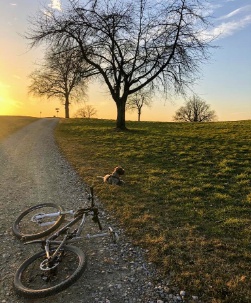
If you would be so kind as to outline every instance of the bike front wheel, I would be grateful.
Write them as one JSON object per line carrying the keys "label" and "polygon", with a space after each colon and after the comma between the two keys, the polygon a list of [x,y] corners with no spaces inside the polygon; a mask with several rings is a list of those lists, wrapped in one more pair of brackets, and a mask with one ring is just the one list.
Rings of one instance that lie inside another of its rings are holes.
{"label": "bike front wheel", "polygon": [[20,214],[15,221],[12,227],[13,232],[16,237],[25,241],[37,239],[46,236],[59,227],[64,219],[65,215],[60,214],[64,209],[60,206],[53,203],[44,203],[34,206],[30,207]]}
{"label": "bike front wheel", "polygon": [[[61,250],[57,254],[57,256],[51,264],[48,260],[44,251],[39,252],[28,259],[22,264],[16,272],[14,278],[14,287],[17,293],[25,297],[34,298],[32,297],[40,298],[49,296],[57,293],[65,289],[74,283],[83,273],[86,267],[86,257],[84,252],[76,246],[63,246]],[[51,252],[56,251],[52,249]]]}

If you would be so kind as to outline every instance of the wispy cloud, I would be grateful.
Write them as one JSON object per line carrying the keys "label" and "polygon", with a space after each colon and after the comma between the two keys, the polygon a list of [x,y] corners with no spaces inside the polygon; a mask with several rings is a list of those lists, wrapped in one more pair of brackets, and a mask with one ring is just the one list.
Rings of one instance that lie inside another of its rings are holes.
{"label": "wispy cloud", "polygon": [[42,10],[43,13],[46,18],[49,17],[51,17],[53,14],[53,10],[56,10],[61,12],[62,10],[61,4],[61,0],[49,0],[52,2],[48,4],[48,6],[49,8]]}
{"label": "wispy cloud", "polygon": [[224,37],[233,35],[236,32],[244,28],[250,24],[251,24],[251,15],[249,15],[240,20],[238,20],[227,22],[222,23],[213,29],[212,34],[212,35],[217,36],[220,38],[224,38]]}
{"label": "wispy cloud", "polygon": [[52,7],[50,8],[55,9],[61,11],[62,10],[61,7],[61,1],[59,0],[51,0],[51,4],[50,2],[49,7]]}
{"label": "wispy cloud", "polygon": [[218,18],[218,20],[228,19],[233,17],[235,16],[239,17],[244,14],[244,15],[247,14],[251,14],[251,5],[248,5],[237,9],[233,11],[228,14]]}
{"label": "wispy cloud", "polygon": [[[215,26],[210,32],[204,33],[203,37],[206,38],[218,37],[217,39],[223,38],[234,34],[238,31],[245,28],[251,24],[251,5],[246,5],[246,6],[238,8],[229,13],[222,16],[216,19],[216,24]],[[235,1],[233,0],[229,0],[225,2]]]}

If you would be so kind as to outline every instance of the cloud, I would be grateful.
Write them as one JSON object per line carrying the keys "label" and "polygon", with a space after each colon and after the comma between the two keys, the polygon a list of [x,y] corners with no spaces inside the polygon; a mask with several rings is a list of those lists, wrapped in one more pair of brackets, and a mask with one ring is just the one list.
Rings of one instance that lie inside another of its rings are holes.
{"label": "cloud", "polygon": [[214,28],[210,31],[206,32],[203,33],[202,38],[207,39],[211,39],[216,37],[216,39],[220,39],[235,34],[236,32],[245,28],[251,24],[251,5],[246,5],[246,6],[238,8],[227,14],[220,17],[216,19],[216,24]]}
{"label": "cloud", "polygon": [[241,7],[217,19],[220,21],[222,20],[226,20],[229,22],[224,22],[218,25],[214,30],[214,32],[220,34],[222,38],[223,37],[229,36],[234,34],[236,32],[246,27],[251,24],[251,5],[247,5],[243,7]]}
{"label": "cloud", "polygon": [[224,22],[219,25],[213,29],[214,30],[210,33],[214,36],[218,36],[220,38],[222,38],[233,35],[236,32],[246,27],[250,24],[251,24],[251,15],[249,15],[240,20],[237,20],[228,22]]}
{"label": "cloud", "polygon": [[247,5],[247,6],[242,7],[235,10],[228,14],[218,18],[218,20],[222,20],[231,18],[235,16],[242,15],[240,14],[244,15],[250,13],[251,13],[251,5]]}
{"label": "cloud", "polygon": [[50,8],[43,10],[42,11],[45,17],[51,17],[53,14],[52,10],[57,10],[61,12],[62,11],[61,4],[61,0],[49,0],[52,2],[47,6]]}
{"label": "cloud", "polygon": [[51,0],[51,4],[50,2],[49,7],[52,7],[50,8],[55,9],[61,11],[62,10],[61,7],[61,1],[59,0]]}

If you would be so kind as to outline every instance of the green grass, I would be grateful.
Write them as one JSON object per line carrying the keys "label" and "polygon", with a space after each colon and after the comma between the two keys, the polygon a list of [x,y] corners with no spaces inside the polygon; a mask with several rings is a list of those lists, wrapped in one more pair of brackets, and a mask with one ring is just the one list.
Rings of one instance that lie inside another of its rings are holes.
{"label": "green grass", "polygon": [[[62,120],[56,131],[57,139],[61,148],[87,184],[94,185],[96,194],[125,229],[135,244],[148,249],[148,259],[158,265],[160,277],[172,274],[170,289],[183,289],[202,298],[203,302],[248,303],[251,297],[251,197],[251,121],[206,123],[180,123],[128,122],[129,132],[118,132],[113,130],[114,121],[105,120],[72,119]],[[124,187],[108,186],[96,177],[111,172],[116,165],[122,165],[126,171],[124,179],[126,183]]]}
{"label": "green grass", "polygon": [[21,116],[0,116],[0,141],[2,140],[19,129],[30,123],[35,121],[37,118]]}

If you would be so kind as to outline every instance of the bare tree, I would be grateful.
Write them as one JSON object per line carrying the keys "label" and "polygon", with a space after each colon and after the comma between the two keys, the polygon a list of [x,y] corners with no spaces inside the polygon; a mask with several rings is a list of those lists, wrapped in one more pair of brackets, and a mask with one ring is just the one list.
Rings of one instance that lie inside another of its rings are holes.
{"label": "bare tree", "polygon": [[56,46],[58,47],[51,47],[45,56],[44,63],[40,68],[35,70],[30,76],[31,84],[28,91],[36,96],[45,96],[49,99],[54,97],[59,98],[64,105],[65,109],[65,118],[69,118],[69,113],[70,99],[75,102],[82,101],[86,97],[87,83],[86,77],[88,76],[90,71],[76,49],[68,49]]}
{"label": "bare tree", "polygon": [[152,102],[151,95],[151,91],[141,90],[139,91],[137,91],[134,95],[130,95],[128,98],[127,104],[126,105],[126,109],[132,111],[137,110],[138,117],[138,121],[140,121],[141,117],[142,111],[143,106],[147,106],[150,107]]}
{"label": "bare tree", "polygon": [[121,1],[115,0],[69,0],[69,7],[59,13],[52,10],[32,21],[30,31],[26,36],[31,42],[31,46],[35,46],[43,42],[50,43],[54,40],[58,43],[66,43],[78,48],[81,52],[83,59],[95,69],[107,87],[117,107],[117,128],[126,129],[125,118],[126,103],[129,96],[149,85],[162,91],[180,93],[184,93],[186,87],[193,83],[200,64],[207,59],[207,51],[210,45],[208,40],[204,39],[203,32],[209,25],[208,16],[204,15],[206,9],[203,5],[204,0],[137,0],[125,0]]}
{"label": "bare tree", "polygon": [[174,118],[175,121],[186,122],[208,122],[213,121],[216,119],[216,115],[214,110],[210,110],[210,105],[206,104],[206,102],[196,96],[194,96],[188,100],[185,105],[178,110],[177,110],[175,115]]}
{"label": "bare tree", "polygon": [[83,107],[78,109],[74,116],[74,117],[85,118],[89,118],[93,117],[97,115],[97,111],[92,105],[88,105],[88,104]]}

